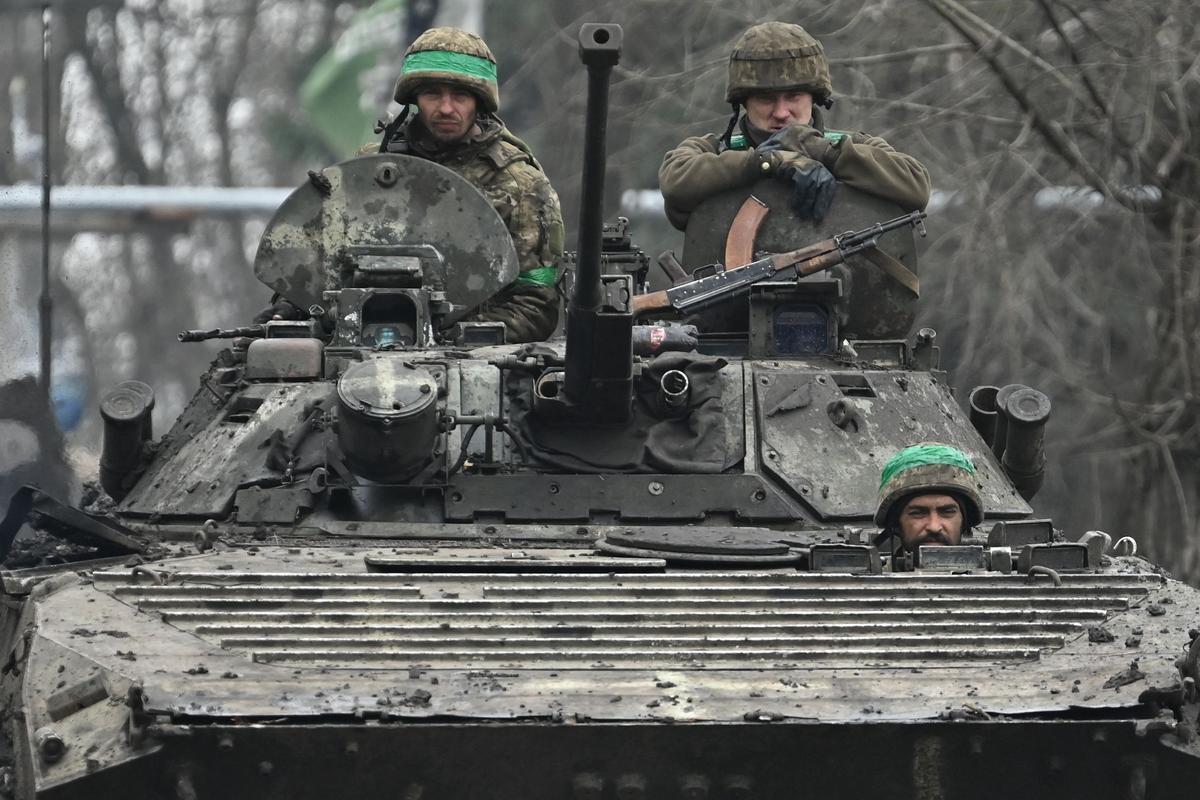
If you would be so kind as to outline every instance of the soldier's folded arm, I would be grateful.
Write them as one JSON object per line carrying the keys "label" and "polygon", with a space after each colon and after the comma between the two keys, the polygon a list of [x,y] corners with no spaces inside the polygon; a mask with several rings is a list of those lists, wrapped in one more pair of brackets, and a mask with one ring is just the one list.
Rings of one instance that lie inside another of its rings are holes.
{"label": "soldier's folded arm", "polygon": [[837,182],[893,202],[910,211],[926,208],[932,188],[928,171],[919,161],[892,148],[884,139],[872,135],[826,129],[824,113],[833,107],[833,85],[823,45],[797,24],[774,21],[754,25],[739,37],[729,58],[725,98],[733,113],[723,136],[691,137],[666,154],[658,174],[667,217],[675,227],[685,230],[690,214],[707,198],[768,176],[793,183],[793,209],[801,216],[819,222],[833,200]]}
{"label": "soldier's folded arm", "polygon": [[894,149],[884,139],[859,132],[845,138],[831,151],[833,156],[826,164],[835,177],[844,184],[892,201],[908,211],[924,210],[930,200],[931,182],[927,168],[915,158]]}
{"label": "soldier's folded arm", "polygon": [[753,183],[759,177],[758,160],[752,150],[727,150],[719,153],[719,138],[711,133],[703,136],[691,137],[666,154],[659,170],[659,183],[668,219],[677,229],[684,230],[691,211],[708,197],[728,189]]}
{"label": "soldier's folded arm", "polygon": [[506,330],[506,341],[512,343],[542,341],[550,337],[556,327],[558,318],[558,300],[556,288],[524,284],[515,282],[504,289],[485,304],[472,318],[479,321],[504,322]]}

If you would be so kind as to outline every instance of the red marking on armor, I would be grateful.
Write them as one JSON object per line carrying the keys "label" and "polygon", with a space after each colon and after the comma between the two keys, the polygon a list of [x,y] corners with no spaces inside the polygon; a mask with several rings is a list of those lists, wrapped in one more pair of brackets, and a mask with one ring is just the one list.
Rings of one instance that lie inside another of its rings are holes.
{"label": "red marking on armor", "polygon": [[660,347],[662,343],[666,338],[666,330],[661,327],[654,327],[650,332],[650,342],[652,350],[657,351]]}

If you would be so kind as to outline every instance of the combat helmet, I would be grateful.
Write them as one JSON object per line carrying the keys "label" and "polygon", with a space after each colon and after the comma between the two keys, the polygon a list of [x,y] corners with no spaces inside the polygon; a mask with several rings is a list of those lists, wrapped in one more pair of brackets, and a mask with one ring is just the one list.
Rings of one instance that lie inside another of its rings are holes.
{"label": "combat helmet", "polygon": [[776,21],[755,25],[743,33],[736,43],[729,59],[726,99],[731,104],[741,104],[751,93],[793,90],[807,91],[812,94],[815,103],[828,107],[832,96],[832,86],[829,67],[821,44],[799,25]]}
{"label": "combat helmet", "polygon": [[878,503],[874,517],[875,524],[882,528],[894,526],[897,516],[905,501],[914,494],[951,494],[958,499],[963,511],[966,530],[983,521],[983,504],[977,489],[974,466],[961,450],[947,445],[935,443],[921,443],[903,449],[889,460],[882,469]]}
{"label": "combat helmet", "polygon": [[451,27],[439,27],[426,30],[407,48],[393,98],[402,105],[415,103],[417,92],[421,86],[433,82],[443,82],[464,86],[478,96],[487,112],[496,113],[499,107],[498,74],[496,59],[483,39],[472,33]]}

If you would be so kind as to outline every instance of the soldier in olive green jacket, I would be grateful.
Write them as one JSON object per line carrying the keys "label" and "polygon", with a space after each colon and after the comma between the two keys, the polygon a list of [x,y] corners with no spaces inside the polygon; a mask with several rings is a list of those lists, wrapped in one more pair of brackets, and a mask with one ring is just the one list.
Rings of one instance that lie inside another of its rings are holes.
{"label": "soldier in olive green jacket", "polygon": [[923,209],[929,201],[930,181],[927,169],[914,158],[895,150],[884,139],[864,133],[826,129],[821,110],[832,107],[832,83],[822,45],[798,25],[769,21],[752,27],[740,37],[730,57],[726,97],[734,109],[726,134],[691,137],[666,154],[658,175],[668,217],[676,229],[685,230],[690,213],[704,200],[716,193],[772,175],[792,183],[794,204],[800,215],[820,220],[831,203],[838,182],[892,201],[909,211]]}
{"label": "soldier in olive green jacket", "polygon": [[415,117],[403,115],[387,127],[381,150],[408,154],[434,161],[462,175],[489,199],[511,233],[521,271],[515,281],[478,309],[472,319],[505,323],[507,342],[540,341],[550,336],[558,322],[557,276],[563,249],[564,230],[558,197],[528,146],[508,130],[496,115],[499,105],[496,60],[481,37],[455,28],[433,28],[420,35],[407,50],[393,98],[400,104],[417,106]]}

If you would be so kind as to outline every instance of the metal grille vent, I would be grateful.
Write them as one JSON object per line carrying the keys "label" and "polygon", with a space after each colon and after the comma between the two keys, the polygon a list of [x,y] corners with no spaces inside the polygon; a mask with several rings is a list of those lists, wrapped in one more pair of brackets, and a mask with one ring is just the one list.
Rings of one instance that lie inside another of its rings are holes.
{"label": "metal grille vent", "polygon": [[124,601],[221,646],[246,652],[259,662],[350,668],[413,666],[491,668],[755,668],[824,662],[877,666],[917,661],[967,662],[1029,659],[1098,623],[1153,588],[1148,577],[1105,575],[1064,576],[1062,585],[1030,584],[1022,577],[939,575],[857,577],[807,574],[679,573],[649,575],[577,574],[431,574],[212,572],[175,572],[165,585],[148,584],[127,572],[96,573],[96,584]]}

